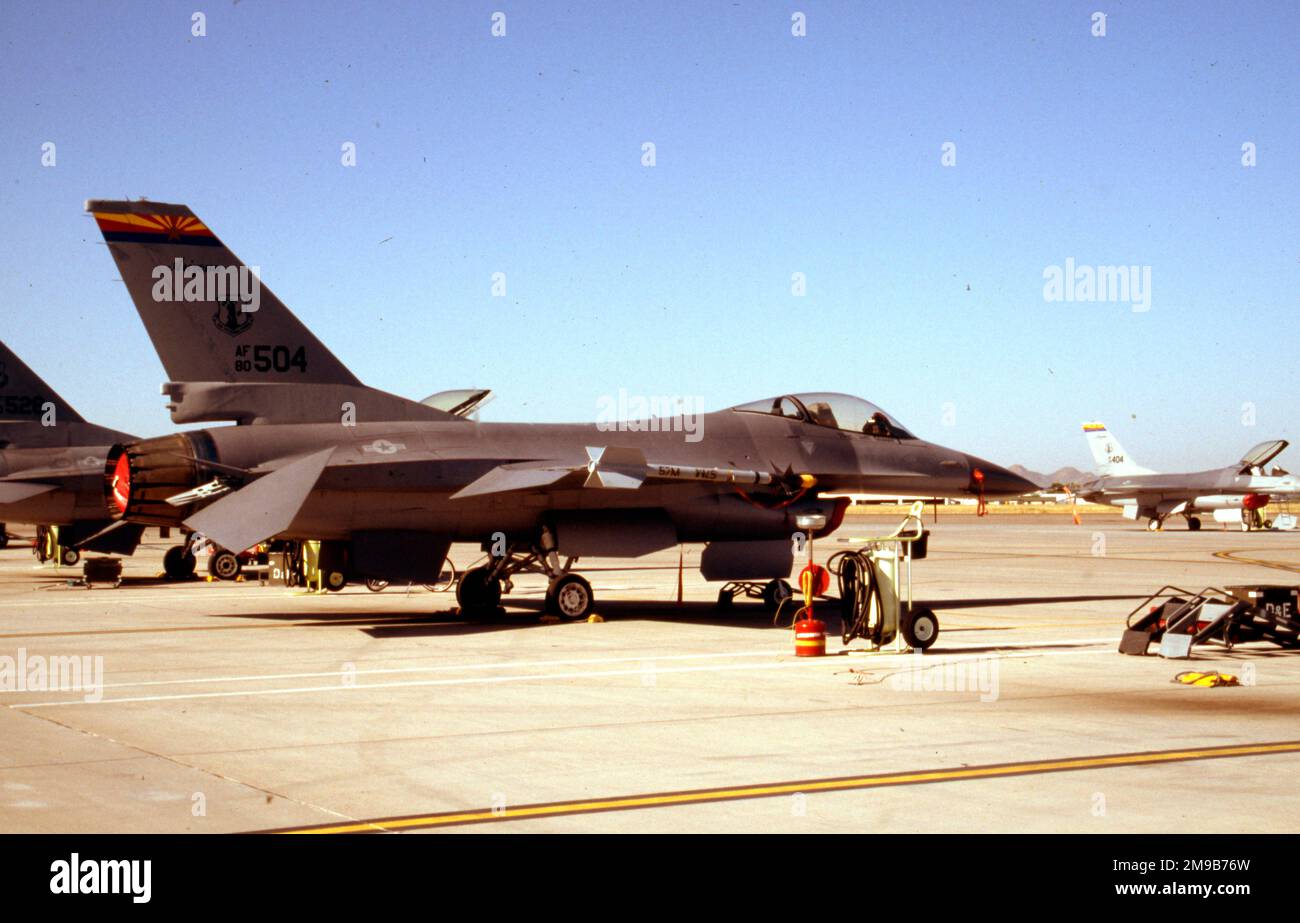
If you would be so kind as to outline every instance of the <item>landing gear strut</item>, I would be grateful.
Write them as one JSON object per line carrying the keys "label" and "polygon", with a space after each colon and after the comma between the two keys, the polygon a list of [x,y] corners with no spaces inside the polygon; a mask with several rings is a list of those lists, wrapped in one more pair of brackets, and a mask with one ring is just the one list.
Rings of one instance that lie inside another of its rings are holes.
{"label": "landing gear strut", "polygon": [[511,545],[504,555],[491,559],[488,564],[468,570],[462,576],[457,586],[457,600],[463,610],[471,612],[497,609],[502,593],[509,593],[513,586],[511,576],[520,573],[544,574],[549,580],[545,601],[545,611],[565,619],[578,620],[587,618],[594,609],[594,595],[590,583],[579,575],[570,573],[577,557],[567,557],[561,565],[554,539],[548,527],[543,527],[539,545]]}

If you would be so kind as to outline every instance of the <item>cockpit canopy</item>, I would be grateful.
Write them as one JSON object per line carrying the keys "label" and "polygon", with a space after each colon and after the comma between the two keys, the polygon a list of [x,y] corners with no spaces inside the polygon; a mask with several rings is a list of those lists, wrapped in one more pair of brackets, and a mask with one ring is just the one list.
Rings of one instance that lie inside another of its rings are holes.
{"label": "cockpit canopy", "polygon": [[1259,444],[1247,452],[1238,464],[1239,469],[1244,473],[1248,473],[1251,468],[1261,468],[1283,451],[1290,444],[1285,440],[1271,440]]}
{"label": "cockpit canopy", "polygon": [[732,411],[772,415],[851,432],[902,439],[916,438],[879,407],[863,399],[839,393],[803,393],[766,399],[732,407]]}

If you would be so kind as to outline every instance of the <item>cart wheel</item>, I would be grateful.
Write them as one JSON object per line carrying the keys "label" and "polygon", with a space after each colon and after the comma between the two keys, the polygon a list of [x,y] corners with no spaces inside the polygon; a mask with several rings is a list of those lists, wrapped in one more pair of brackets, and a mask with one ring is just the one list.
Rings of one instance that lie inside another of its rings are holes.
{"label": "cart wheel", "polygon": [[734,593],[725,589],[719,590],[717,601],[717,608],[722,609],[732,608],[734,600]]}
{"label": "cart wheel", "polygon": [[449,560],[447,560],[444,567],[441,571],[437,581],[433,583],[424,584],[425,588],[432,592],[447,592],[455,587],[457,580],[457,572],[453,563]]}
{"label": "cart wheel", "polygon": [[234,553],[221,548],[213,553],[208,562],[208,571],[211,576],[224,581],[234,580],[241,573],[242,565],[238,558]]}
{"label": "cart wheel", "polygon": [[762,591],[762,601],[769,610],[777,610],[783,602],[793,596],[793,590],[790,583],[783,579],[774,579],[765,585]]}
{"label": "cart wheel", "polygon": [[909,612],[900,613],[901,619],[900,628],[904,639],[910,647],[923,651],[931,647],[939,634],[939,625],[937,617],[933,611],[924,607],[918,607]]}
{"label": "cart wheel", "polygon": [[65,566],[72,566],[78,563],[81,557],[80,552],[72,548],[63,548],[60,552],[60,563]]}
{"label": "cart wheel", "polygon": [[341,571],[333,570],[325,573],[324,578],[324,586],[327,591],[334,592],[340,591],[346,586],[347,582],[346,575]]}

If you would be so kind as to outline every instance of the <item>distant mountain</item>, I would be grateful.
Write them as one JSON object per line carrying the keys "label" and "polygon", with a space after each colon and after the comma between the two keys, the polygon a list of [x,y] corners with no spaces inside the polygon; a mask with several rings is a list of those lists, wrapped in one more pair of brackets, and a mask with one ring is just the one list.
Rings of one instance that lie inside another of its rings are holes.
{"label": "distant mountain", "polygon": [[1046,474],[1030,470],[1020,465],[1011,465],[1008,470],[1027,479],[1043,488],[1047,488],[1054,484],[1066,484],[1079,483],[1093,476],[1072,466],[1067,466]]}

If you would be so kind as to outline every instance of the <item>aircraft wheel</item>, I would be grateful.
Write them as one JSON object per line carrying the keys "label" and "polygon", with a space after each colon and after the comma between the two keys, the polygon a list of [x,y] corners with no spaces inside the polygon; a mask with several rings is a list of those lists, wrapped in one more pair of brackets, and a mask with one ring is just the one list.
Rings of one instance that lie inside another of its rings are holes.
{"label": "aircraft wheel", "polygon": [[790,583],[783,579],[774,579],[764,586],[762,593],[762,601],[769,610],[777,610],[781,603],[793,596],[793,590]]}
{"label": "aircraft wheel", "polygon": [[900,629],[906,643],[911,647],[918,650],[926,650],[933,644],[939,634],[939,625],[937,617],[933,611],[924,607],[917,607],[909,613],[905,611],[900,613],[901,619]]}
{"label": "aircraft wheel", "polygon": [[585,619],[591,612],[594,606],[594,596],[590,583],[578,574],[568,574],[558,580],[547,594],[546,603],[548,610],[565,619],[574,620]]}
{"label": "aircraft wheel", "polygon": [[6,528],[6,524],[0,523],[0,549],[8,548],[9,540]]}
{"label": "aircraft wheel", "polygon": [[1271,530],[1273,527],[1273,520],[1269,519],[1265,519],[1263,523],[1263,528],[1266,530]]}
{"label": "aircraft wheel", "polygon": [[373,592],[381,592],[389,586],[389,581],[379,578],[366,578],[365,585],[367,589]]}
{"label": "aircraft wheel", "polygon": [[1196,531],[1200,530],[1202,524],[1200,519],[1196,517],[1188,517],[1187,521],[1188,529],[1191,531]]}
{"label": "aircraft wheel", "polygon": [[64,548],[60,550],[60,563],[65,566],[72,566],[78,563],[81,557],[80,552],[75,549],[69,548]]}
{"label": "aircraft wheel", "polygon": [[717,601],[717,608],[722,609],[727,609],[732,607],[734,602],[734,593],[724,589],[719,591]]}
{"label": "aircraft wheel", "polygon": [[166,552],[163,560],[164,572],[169,579],[176,580],[185,579],[193,575],[196,565],[196,557],[182,546],[172,546]]}
{"label": "aircraft wheel", "polygon": [[502,590],[500,581],[490,577],[488,567],[476,567],[467,571],[461,576],[456,588],[456,596],[457,602],[462,610],[476,610],[495,609],[499,604]]}
{"label": "aircraft wheel", "polygon": [[210,575],[218,579],[229,581],[235,579],[241,571],[242,566],[237,555],[225,549],[218,549],[210,556],[208,564],[208,571]]}
{"label": "aircraft wheel", "polygon": [[1161,520],[1153,518],[1148,521],[1147,528],[1148,530],[1153,532],[1162,530],[1163,524]]}
{"label": "aircraft wheel", "polygon": [[1251,526],[1249,522],[1243,519],[1240,525],[1240,529],[1244,532],[1248,532],[1251,530]]}

